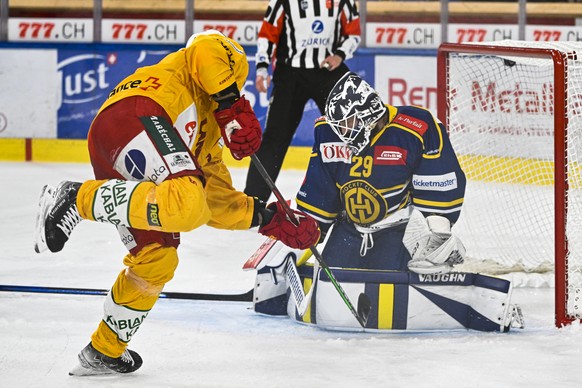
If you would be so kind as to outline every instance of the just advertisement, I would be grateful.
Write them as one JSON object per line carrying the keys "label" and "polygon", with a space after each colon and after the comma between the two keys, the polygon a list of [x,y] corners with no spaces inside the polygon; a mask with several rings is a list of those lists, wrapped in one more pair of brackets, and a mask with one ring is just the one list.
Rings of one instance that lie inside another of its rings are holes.
{"label": "just advertisement", "polygon": [[84,50],[76,48],[58,48],[58,71],[61,87],[61,99],[57,119],[58,123],[57,132],[59,138],[86,139],[92,120],[112,89],[127,76],[131,74],[136,68],[153,64],[157,62],[172,50],[166,46],[159,49],[150,49],[138,47],[100,45],[93,46],[91,50]]}
{"label": "just advertisement", "polygon": [[[147,46],[109,45],[83,45],[89,49],[66,46],[58,49],[58,71],[61,87],[61,99],[58,111],[57,138],[82,139],[86,138],[91,122],[100,107],[117,84],[139,67],[155,64],[166,55],[180,47],[160,46]],[[254,57],[255,47],[244,47],[249,59],[249,76],[243,91],[253,108],[263,128],[264,128],[268,104],[268,96],[257,92],[254,84],[255,64]],[[291,144],[298,146],[310,146],[313,142],[313,123],[321,114],[313,101],[308,101],[302,121]],[[352,69],[372,82],[374,77],[373,64],[374,58],[371,54],[351,59],[348,64]]]}

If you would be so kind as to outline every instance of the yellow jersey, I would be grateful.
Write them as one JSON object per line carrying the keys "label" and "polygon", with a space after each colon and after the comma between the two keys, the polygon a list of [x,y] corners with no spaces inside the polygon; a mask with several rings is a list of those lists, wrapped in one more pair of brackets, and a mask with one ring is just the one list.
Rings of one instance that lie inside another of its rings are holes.
{"label": "yellow jersey", "polygon": [[157,64],[139,68],[132,74],[119,83],[111,92],[99,112],[118,101],[131,96],[142,96],[150,98],[162,106],[171,119],[174,127],[184,142],[190,149],[197,160],[206,180],[207,201],[212,213],[212,217],[208,225],[225,229],[247,229],[250,225],[253,212],[253,200],[232,186],[232,180],[222,158],[223,143],[220,130],[213,115],[219,105],[210,97],[236,82],[238,90],[242,90],[248,75],[249,68],[247,58],[243,48],[236,42],[219,33],[205,32],[193,36],[185,47],[168,55]]}

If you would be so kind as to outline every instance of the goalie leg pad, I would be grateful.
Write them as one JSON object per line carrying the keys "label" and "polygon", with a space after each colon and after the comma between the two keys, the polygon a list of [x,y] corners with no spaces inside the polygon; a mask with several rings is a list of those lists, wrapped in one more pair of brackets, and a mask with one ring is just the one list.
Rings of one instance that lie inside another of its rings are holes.
{"label": "goalie leg pad", "polygon": [[[517,321],[523,322],[522,314],[516,314],[520,309],[511,305],[511,283],[506,280],[479,274],[467,273],[457,273],[422,275],[406,272],[394,272],[334,269],[334,274],[350,298],[357,298],[358,293],[365,292],[372,302],[372,308],[366,329],[377,330],[452,330],[469,329],[481,331],[507,331],[512,327],[520,327]],[[361,327],[338,295],[334,287],[325,274],[321,272],[315,292],[310,322],[327,329],[353,330],[360,331]],[[302,279],[312,277],[309,266],[297,268]],[[307,322],[294,314],[288,314],[291,318],[301,322]]]}
{"label": "goalie leg pad", "polygon": [[286,259],[282,262],[276,262],[277,266],[265,266],[257,271],[254,289],[253,306],[255,312],[268,315],[287,315],[287,303],[288,298],[287,291],[287,284],[285,276],[285,269]]}
{"label": "goalie leg pad", "polygon": [[302,250],[291,248],[278,241],[267,249],[264,255],[256,266],[258,269],[255,283],[253,303],[255,312],[270,315],[285,315],[287,312],[287,283],[285,273],[288,261],[296,261],[302,254]]}
{"label": "goalie leg pad", "polygon": [[[444,321],[453,319],[465,328],[481,331],[507,331],[507,317],[510,312],[510,303],[512,290],[510,281],[481,274],[463,273],[458,273],[423,275],[410,274],[410,284],[408,322],[409,328],[425,329],[423,319],[429,317]],[[437,314],[438,309],[441,313]]]}

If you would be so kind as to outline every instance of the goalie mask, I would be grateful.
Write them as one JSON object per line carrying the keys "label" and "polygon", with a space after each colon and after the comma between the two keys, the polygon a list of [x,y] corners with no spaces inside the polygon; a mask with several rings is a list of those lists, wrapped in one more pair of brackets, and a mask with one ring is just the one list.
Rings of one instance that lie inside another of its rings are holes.
{"label": "goalie mask", "polygon": [[387,111],[387,110],[380,97],[374,89],[365,81],[353,72],[348,72],[335,84],[328,97],[325,112],[326,119],[335,133],[339,136],[341,140],[349,146],[356,155],[366,148],[369,143],[371,131]]}

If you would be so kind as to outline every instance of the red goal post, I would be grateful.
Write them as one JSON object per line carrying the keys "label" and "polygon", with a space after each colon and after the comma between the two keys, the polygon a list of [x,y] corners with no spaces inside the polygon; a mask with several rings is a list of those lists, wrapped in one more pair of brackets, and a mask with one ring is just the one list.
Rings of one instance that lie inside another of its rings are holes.
{"label": "red goal post", "polygon": [[448,128],[453,146],[468,177],[467,193],[461,217],[455,228],[467,246],[467,265],[481,272],[502,273],[554,271],[555,287],[555,324],[559,327],[582,317],[582,43],[564,42],[499,41],[482,44],[441,44],[437,57],[438,117]]}

